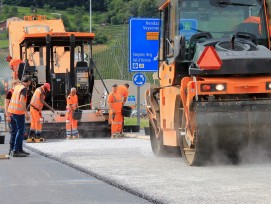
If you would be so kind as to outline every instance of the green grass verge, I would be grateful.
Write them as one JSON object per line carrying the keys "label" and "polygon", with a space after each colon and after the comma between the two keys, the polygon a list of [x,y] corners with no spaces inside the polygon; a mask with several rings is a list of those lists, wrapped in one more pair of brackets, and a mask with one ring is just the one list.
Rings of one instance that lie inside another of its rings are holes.
{"label": "green grass verge", "polygon": [[9,41],[7,40],[0,40],[0,49],[8,48],[9,44]]}
{"label": "green grass verge", "polygon": [[[137,118],[135,117],[133,118],[125,118],[124,123],[124,125],[137,125]],[[143,118],[141,118],[140,121],[140,126],[141,128],[148,127],[149,127],[149,119]]]}

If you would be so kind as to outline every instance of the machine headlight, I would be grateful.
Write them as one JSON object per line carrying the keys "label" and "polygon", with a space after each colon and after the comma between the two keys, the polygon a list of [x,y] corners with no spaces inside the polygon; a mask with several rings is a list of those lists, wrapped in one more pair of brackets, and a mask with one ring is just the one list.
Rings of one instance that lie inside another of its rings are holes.
{"label": "machine headlight", "polygon": [[225,89],[225,85],[221,84],[217,84],[215,87],[216,90],[219,91],[224,91]]}

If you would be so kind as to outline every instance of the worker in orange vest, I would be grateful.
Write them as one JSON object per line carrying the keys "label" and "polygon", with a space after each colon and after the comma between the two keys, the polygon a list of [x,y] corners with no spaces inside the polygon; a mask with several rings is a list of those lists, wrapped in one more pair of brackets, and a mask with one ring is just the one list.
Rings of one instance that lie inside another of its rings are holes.
{"label": "worker in orange vest", "polygon": [[[127,82],[126,84],[118,86],[117,90],[120,95],[122,96],[123,106],[124,106],[128,98],[129,94],[129,89],[128,91],[129,87],[129,85]],[[121,134],[124,138],[125,135],[123,133],[123,132],[122,130]],[[124,125],[124,119],[123,117],[123,121],[122,128]]]}
{"label": "worker in orange vest", "polygon": [[21,83],[20,82],[19,80],[14,80],[12,83],[12,87],[7,93],[5,99],[5,109],[6,121],[8,124],[10,135],[10,144],[9,155],[11,155],[11,151],[13,150],[15,140],[16,132],[13,130],[12,129],[11,125],[13,122],[13,126],[15,121],[13,120],[11,120],[11,115],[12,114],[8,113],[8,108],[10,101],[12,97],[12,95],[17,84]]}
{"label": "worker in orange vest", "polygon": [[42,112],[43,106],[47,107],[50,110],[54,113],[56,111],[44,101],[45,99],[46,94],[51,91],[49,83],[46,83],[40,87],[36,89],[31,99],[30,104],[31,124],[29,135],[28,139],[27,140],[28,143],[39,142],[44,142],[45,140],[43,136],[42,138],[42,121],[43,123]]}
{"label": "worker in orange vest", "polygon": [[13,72],[12,76],[13,80],[17,80],[18,78],[19,65],[24,62],[20,59],[14,59],[10,56],[9,55],[6,59],[7,62],[9,62],[10,67]]}
{"label": "worker in orange vest", "polygon": [[77,129],[77,125],[78,121],[73,119],[73,113],[78,106],[78,98],[76,94],[76,88],[71,88],[70,94],[67,98],[67,102],[66,123],[66,131],[67,139],[74,139],[79,138],[79,134]]}
{"label": "worker in orange vest", "polygon": [[129,83],[128,85],[127,83],[123,85],[119,85],[117,88],[118,93],[122,96],[123,106],[126,102],[129,94],[129,89],[128,91],[129,87]]}
{"label": "worker in orange vest", "polygon": [[111,121],[111,138],[116,138],[121,137],[122,128],[123,124],[123,120],[122,109],[123,103],[122,96],[118,93],[117,88],[118,87],[116,83],[112,88],[112,92],[109,94],[108,99],[108,103],[110,112],[110,116],[109,120]]}
{"label": "worker in orange vest", "polygon": [[8,113],[12,115],[10,120],[14,120],[14,123],[11,123],[11,126],[12,130],[16,132],[15,140],[13,150],[11,154],[14,157],[24,157],[28,155],[29,155],[29,153],[24,151],[22,146],[25,130],[25,119],[29,121],[29,117],[26,106],[27,98],[27,90],[31,83],[31,78],[26,76],[22,78],[22,83],[18,84],[15,88],[10,101],[8,108]]}
{"label": "worker in orange vest", "polygon": [[[122,97],[123,106],[126,102],[129,94],[128,88],[129,90],[129,84],[123,84],[125,85],[121,85],[117,86],[117,91]],[[109,118],[112,118],[112,116],[110,112],[109,113]],[[109,119],[109,124],[111,124],[111,122]]]}

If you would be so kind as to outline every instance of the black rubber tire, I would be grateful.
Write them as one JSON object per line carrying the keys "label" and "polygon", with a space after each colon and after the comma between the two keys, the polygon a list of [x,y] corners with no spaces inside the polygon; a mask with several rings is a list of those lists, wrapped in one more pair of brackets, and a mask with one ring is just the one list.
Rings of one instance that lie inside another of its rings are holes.
{"label": "black rubber tire", "polygon": [[[195,146],[194,152],[192,155],[191,153],[189,154],[183,149],[188,148],[188,146],[184,135],[181,135],[180,138],[180,147],[182,155],[182,156],[187,164],[190,166],[201,166],[205,164],[209,160],[211,156],[211,152],[207,152],[204,150],[209,149],[205,147],[208,145],[204,142],[206,141],[200,141],[201,138],[200,138],[198,134],[197,133],[196,140],[197,142]],[[192,150],[191,152],[193,152]]]}

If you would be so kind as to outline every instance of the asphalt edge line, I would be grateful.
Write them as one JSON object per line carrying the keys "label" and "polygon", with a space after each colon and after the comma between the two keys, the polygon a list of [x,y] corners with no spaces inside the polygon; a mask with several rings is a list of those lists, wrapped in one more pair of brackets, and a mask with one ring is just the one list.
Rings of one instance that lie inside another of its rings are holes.
{"label": "asphalt edge line", "polygon": [[124,185],[117,183],[118,182],[114,180],[87,169],[79,166],[80,165],[72,164],[72,163],[52,155],[48,153],[43,152],[32,147],[30,147],[25,144],[24,143],[24,147],[29,150],[47,158],[51,159],[65,165],[75,169],[86,174],[95,178],[112,186],[129,193],[146,200],[153,203],[158,204],[162,204],[166,203],[159,200],[155,199],[143,193],[137,191],[129,187],[127,187]]}

